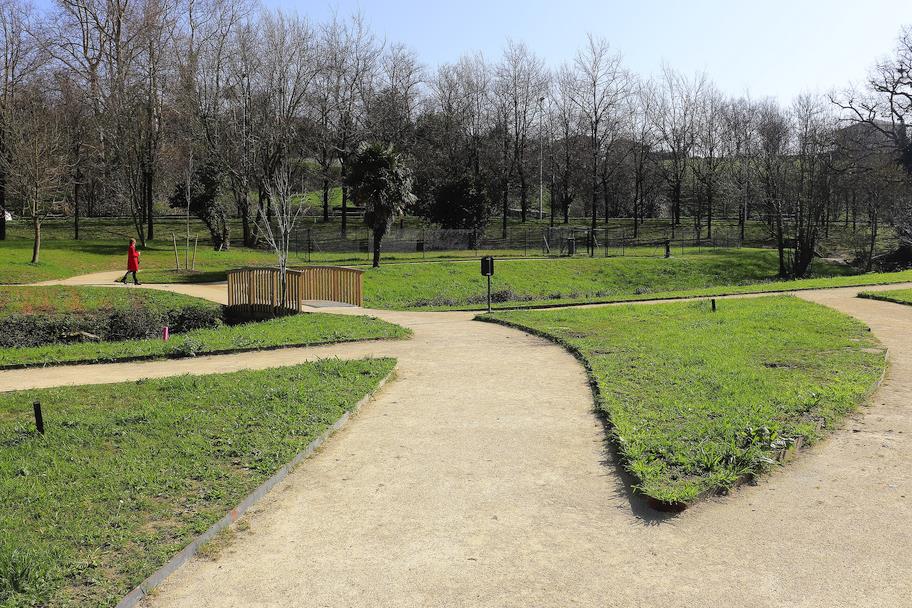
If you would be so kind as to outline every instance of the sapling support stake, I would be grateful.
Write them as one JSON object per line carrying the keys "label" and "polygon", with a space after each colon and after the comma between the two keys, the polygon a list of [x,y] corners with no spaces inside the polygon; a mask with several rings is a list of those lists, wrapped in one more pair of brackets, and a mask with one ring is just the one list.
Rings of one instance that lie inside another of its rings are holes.
{"label": "sapling support stake", "polygon": [[175,258],[175,271],[180,271],[180,264],[178,251],[176,241],[176,236],[174,232],[172,232],[172,236],[173,246]]}
{"label": "sapling support stake", "polygon": [[43,418],[40,401],[35,400],[33,404],[33,408],[35,420],[36,428],[38,432],[43,435],[45,431]]}

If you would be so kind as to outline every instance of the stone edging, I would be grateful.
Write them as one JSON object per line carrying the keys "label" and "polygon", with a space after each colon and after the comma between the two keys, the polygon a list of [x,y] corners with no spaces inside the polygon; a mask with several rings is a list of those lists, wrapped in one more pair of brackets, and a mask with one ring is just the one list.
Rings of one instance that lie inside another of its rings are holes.
{"label": "stone edging", "polygon": [[134,608],[152,590],[192,558],[204,544],[208,542],[220,532],[227,528],[289,475],[297,465],[309,457],[335,433],[347,423],[349,419],[368,403],[396,374],[396,365],[392,370],[381,380],[373,390],[366,395],[291,460],[280,468],[268,479],[246,496],[243,501],[205,531],[192,540],[188,545],[121,599],[115,608]]}

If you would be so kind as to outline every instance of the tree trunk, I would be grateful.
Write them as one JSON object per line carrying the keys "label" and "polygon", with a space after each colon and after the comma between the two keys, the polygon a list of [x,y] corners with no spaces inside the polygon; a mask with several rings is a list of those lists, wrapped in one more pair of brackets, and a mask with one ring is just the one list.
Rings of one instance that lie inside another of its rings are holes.
{"label": "tree trunk", "polygon": [[502,193],[502,239],[507,239],[508,233],[508,215],[509,209],[508,205],[509,189],[508,184],[505,184]]}
{"label": "tree trunk", "polygon": [[6,240],[7,229],[6,212],[6,176],[0,173],[0,241]]}
{"label": "tree trunk", "polygon": [[33,229],[34,233],[33,250],[31,262],[32,264],[36,264],[39,262],[39,258],[41,242],[41,222],[38,216],[33,216]]}
{"label": "tree trunk", "polygon": [[384,235],[383,231],[378,230],[374,230],[373,257],[372,263],[372,267],[376,268],[380,268],[380,263],[382,240]]}
{"label": "tree trunk", "polygon": [[867,272],[871,272],[873,267],[873,258],[878,230],[877,215],[875,210],[872,207],[869,211],[870,233],[868,251],[865,270]]}
{"label": "tree trunk", "polygon": [[154,177],[151,169],[147,169],[144,173],[143,178],[143,182],[144,196],[146,204],[146,212],[147,228],[146,232],[148,241],[154,240],[154,212],[153,189],[153,181]]}
{"label": "tree trunk", "polygon": [[237,193],[237,205],[241,220],[242,234],[243,243],[245,247],[254,247],[251,229],[249,214],[249,196],[246,183],[242,187],[242,191]]}
{"label": "tree trunk", "polygon": [[269,218],[266,208],[268,204],[268,194],[262,182],[258,184],[257,203],[257,209],[251,229],[252,246],[256,246],[259,242],[260,238],[260,231],[258,219],[259,215],[256,214],[264,214],[264,217]]}
{"label": "tree trunk", "polygon": [[80,233],[79,235],[80,228],[80,179],[77,172],[77,178],[73,186],[74,194],[74,240],[80,240]]}
{"label": "tree trunk", "polygon": [[555,207],[554,203],[555,199],[555,193],[556,187],[554,179],[553,174],[549,183],[549,200],[550,222],[550,227],[554,227],[555,221]]}
{"label": "tree trunk", "polygon": [[525,170],[520,162],[518,172],[520,183],[521,211],[521,222],[524,223],[527,221],[528,202],[528,186],[526,181]]}
{"label": "tree trunk", "polygon": [[779,262],[779,278],[788,278],[788,271],[785,262],[785,245],[781,212],[777,212],[776,217],[776,230],[777,246]]}
{"label": "tree trunk", "polygon": [[593,189],[591,201],[591,207],[590,230],[588,248],[590,257],[594,257],[595,253],[595,231],[597,227],[597,207],[598,203],[597,188],[597,181],[594,180],[592,185]]}
{"label": "tree trunk", "polygon": [[743,244],[745,236],[745,220],[744,215],[743,208],[739,208],[738,212],[739,218],[739,229],[740,239]]}
{"label": "tree trunk", "polygon": [[329,181],[325,176],[322,181],[322,190],[323,212],[323,221],[328,223],[329,219],[329,194],[330,190]]}
{"label": "tree trunk", "polygon": [[713,209],[713,189],[711,186],[707,188],[707,239],[712,241],[712,231]]}
{"label": "tree trunk", "polygon": [[343,238],[347,236],[347,214],[348,192],[348,188],[344,186],[342,188],[341,206],[342,206],[341,212],[342,214],[341,221],[341,235]]}

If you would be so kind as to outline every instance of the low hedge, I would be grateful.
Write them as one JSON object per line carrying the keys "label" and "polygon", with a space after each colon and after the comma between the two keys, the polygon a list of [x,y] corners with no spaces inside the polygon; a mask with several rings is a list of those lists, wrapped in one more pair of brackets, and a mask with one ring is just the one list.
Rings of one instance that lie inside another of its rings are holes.
{"label": "low hedge", "polygon": [[[164,326],[168,326],[173,333],[184,333],[195,330],[218,327],[225,321],[222,307],[199,299],[152,292],[117,294],[118,290],[107,289],[104,299],[94,298],[90,288],[69,288],[62,294],[58,288],[48,298],[47,288],[20,288],[17,299],[0,308],[0,347],[31,347],[70,342],[91,341],[117,341],[152,338],[160,335]],[[42,306],[31,306],[36,301],[42,301]]]}

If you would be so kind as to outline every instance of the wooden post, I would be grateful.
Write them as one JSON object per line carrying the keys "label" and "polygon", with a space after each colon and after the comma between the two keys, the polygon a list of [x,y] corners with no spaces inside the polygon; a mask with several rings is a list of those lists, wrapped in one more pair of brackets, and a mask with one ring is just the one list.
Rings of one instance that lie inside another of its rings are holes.
{"label": "wooden post", "polygon": [[33,408],[37,432],[43,435],[45,431],[43,418],[40,401],[35,400],[33,404]]}

